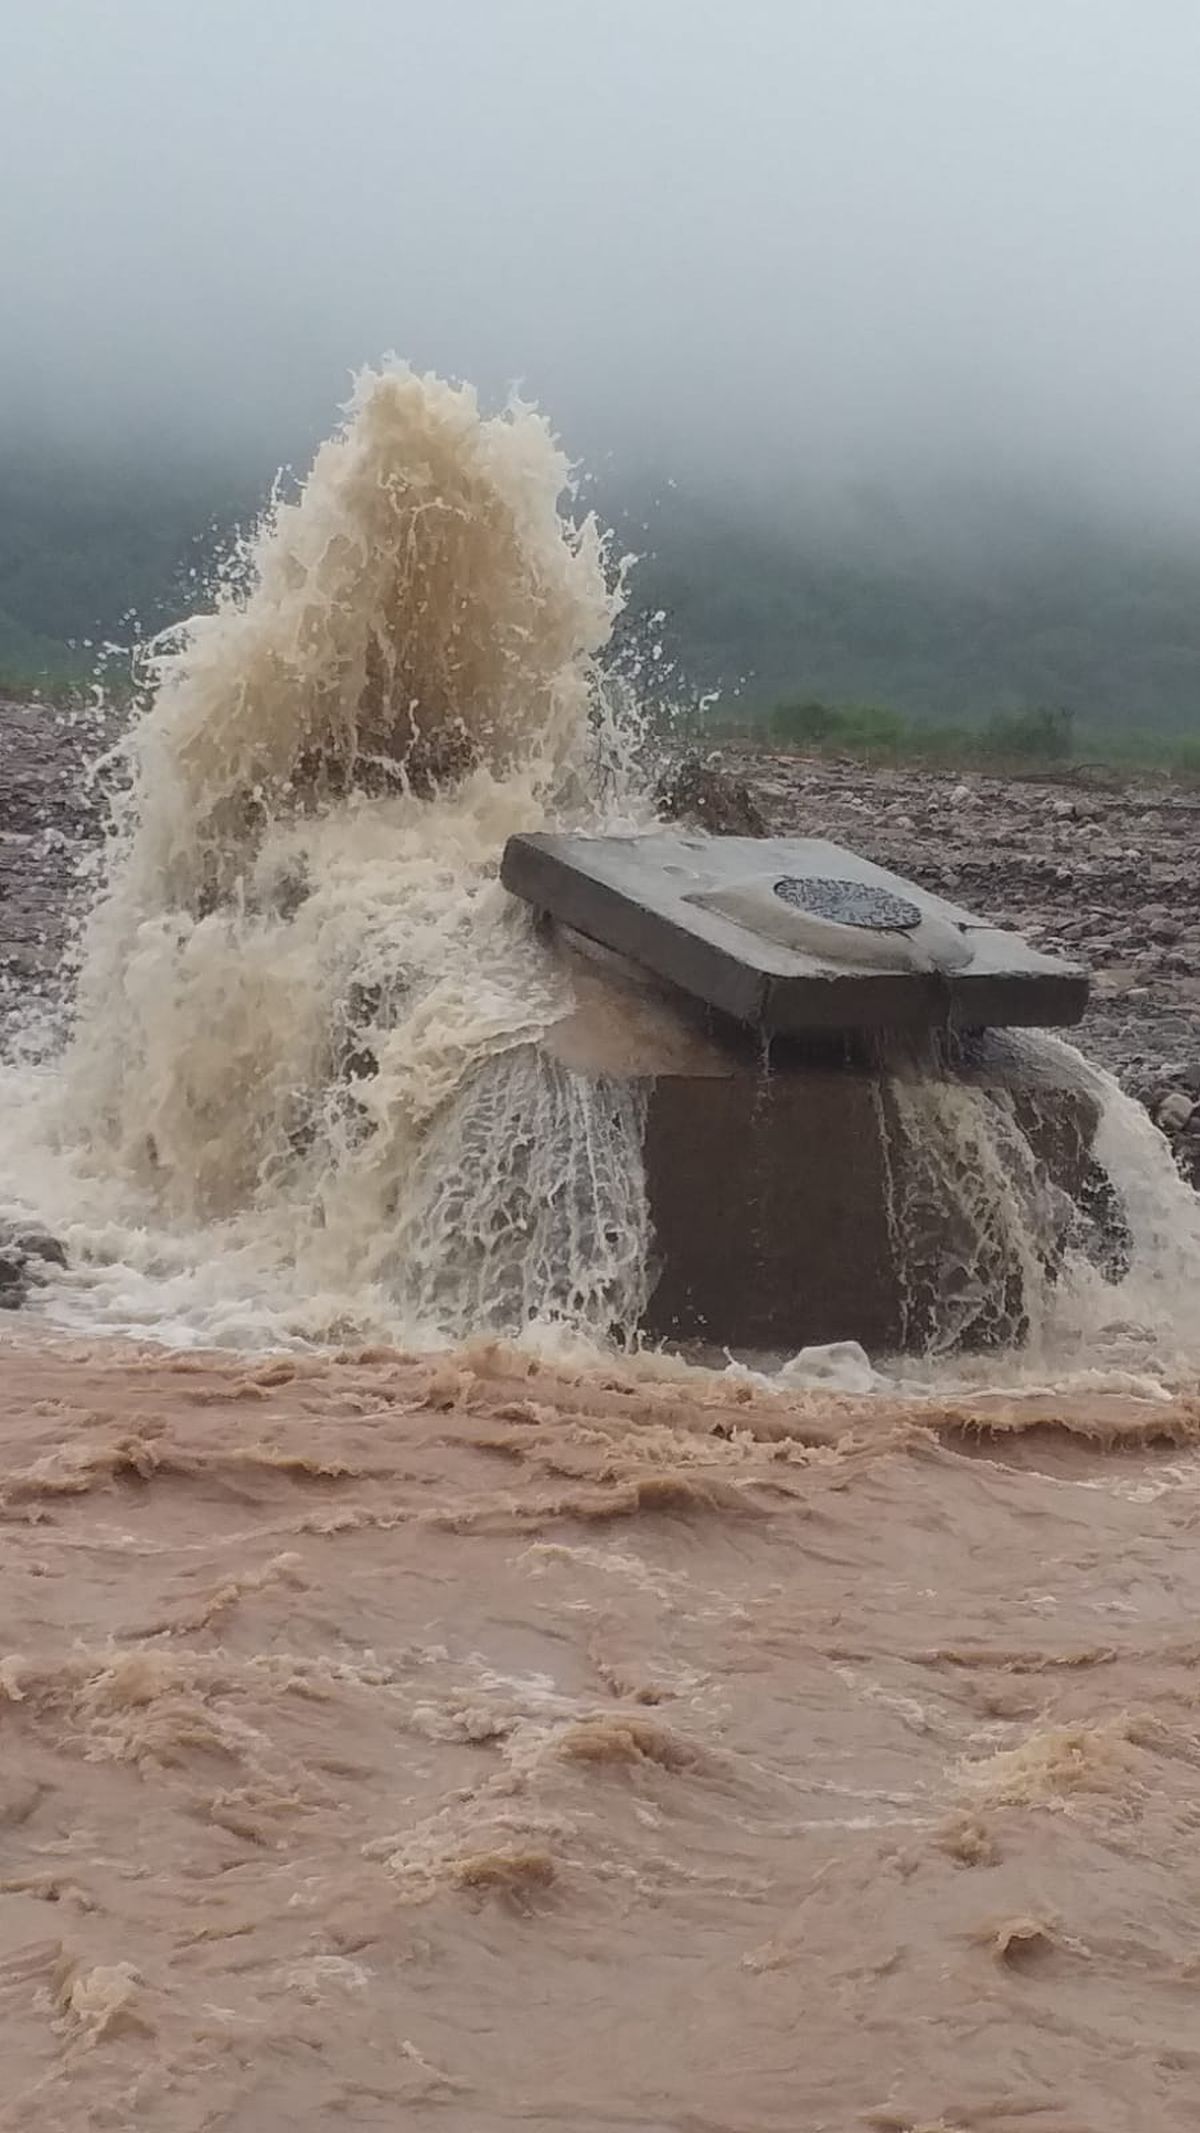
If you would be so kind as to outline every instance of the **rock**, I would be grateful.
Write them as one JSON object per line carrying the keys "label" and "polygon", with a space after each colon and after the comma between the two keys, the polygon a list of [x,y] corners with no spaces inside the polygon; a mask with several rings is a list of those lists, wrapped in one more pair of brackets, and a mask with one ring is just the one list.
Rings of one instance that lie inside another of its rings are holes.
{"label": "rock", "polygon": [[1172,1135],[1182,1132],[1186,1129],[1196,1107],[1192,1099],[1181,1091],[1173,1090],[1158,1100],[1153,1111],[1154,1121],[1165,1134]]}
{"label": "rock", "polygon": [[761,836],[767,834],[768,824],[746,781],[731,773],[717,756],[702,758],[691,754],[664,772],[655,795],[656,807],[663,818],[691,823],[715,835]]}
{"label": "rock", "polygon": [[44,1267],[50,1263],[66,1268],[66,1253],[60,1241],[38,1225],[9,1219],[0,1221],[0,1310],[20,1310],[28,1300],[31,1287],[45,1280]]}
{"label": "rock", "polygon": [[28,1284],[25,1271],[26,1263],[23,1255],[16,1251],[0,1251],[0,1310],[19,1310],[27,1300]]}
{"label": "rock", "polygon": [[852,1339],[820,1345],[811,1345],[804,1348],[780,1366],[774,1382],[789,1389],[825,1388],[852,1395],[869,1394],[884,1382],[877,1374],[862,1346]]}
{"label": "rock", "polygon": [[61,1241],[40,1225],[16,1219],[0,1220],[0,1266],[8,1259],[18,1259],[24,1267],[30,1259],[65,1269],[68,1263],[66,1251]]}

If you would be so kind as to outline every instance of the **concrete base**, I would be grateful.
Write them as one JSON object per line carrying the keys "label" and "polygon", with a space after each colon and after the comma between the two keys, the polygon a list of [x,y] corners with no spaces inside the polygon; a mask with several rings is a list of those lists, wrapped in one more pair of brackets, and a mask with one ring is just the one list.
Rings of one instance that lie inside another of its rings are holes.
{"label": "concrete base", "polygon": [[[937,1146],[931,1175],[899,1122],[893,1088],[881,1074],[796,1066],[767,1078],[745,1071],[718,1078],[660,1077],[649,1091],[645,1155],[658,1275],[645,1322],[652,1335],[748,1348],[792,1351],[807,1344],[854,1338],[873,1354],[1016,1345],[1028,1332],[1031,1285],[1051,1279],[1066,1235],[1065,1208],[1052,1197],[1041,1205],[1056,1212],[1040,1228],[1037,1211],[983,1188],[983,1205],[967,1206],[956,1188],[955,1148]],[[1084,1188],[1091,1121],[1084,1100],[1060,1090],[1048,1109],[1040,1096],[1034,1131],[1048,1160],[1047,1177],[1074,1202]],[[993,1103],[1011,1099],[1011,1087],[986,1090]]]}
{"label": "concrete base", "polygon": [[[640,983],[627,967],[577,950],[572,969],[579,1007],[550,1039],[557,1056],[578,1071],[637,1078],[645,1087],[644,1151],[657,1273],[644,1324],[652,1336],[737,1350],[792,1352],[808,1344],[855,1338],[873,1355],[1019,1342],[1028,1328],[1030,1289],[1049,1280],[1070,1230],[1109,1222],[1091,1151],[1097,1111],[1086,1091],[1038,1071],[1036,1050],[984,1038],[970,1067],[951,1072],[929,1052],[917,1068],[837,1049],[759,1052],[743,1034]],[[985,1095],[985,1107],[962,1096],[964,1083]]]}

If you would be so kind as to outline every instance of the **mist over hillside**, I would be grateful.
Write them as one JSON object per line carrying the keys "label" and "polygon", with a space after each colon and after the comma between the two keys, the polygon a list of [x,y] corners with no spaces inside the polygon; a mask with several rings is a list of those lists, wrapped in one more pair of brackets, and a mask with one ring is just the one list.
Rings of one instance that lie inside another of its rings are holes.
{"label": "mist over hillside", "polygon": [[[649,478],[632,467],[587,485],[584,497],[614,529],[616,550],[637,554],[630,584],[633,615],[665,611],[661,632],[686,693],[714,690],[748,716],[787,698],[887,705],[914,719],[976,724],[998,713],[1048,705],[1073,711],[1081,731],[1200,735],[1200,539],[1052,507],[1050,500],[980,488],[909,499],[879,487],[812,498],[719,490],[712,482]],[[91,673],[99,644],[149,635],[208,602],[213,561],[234,528],[261,509],[276,469],[274,460],[215,446],[182,459],[78,449],[68,454],[13,441],[0,449],[0,678],[11,685]]]}
{"label": "mist over hillside", "polygon": [[0,211],[5,237],[5,332],[0,338],[0,671],[13,678],[87,671],[96,640],[152,631],[197,603],[217,530],[254,512],[280,460],[303,470],[360,366],[396,350],[419,370],[473,380],[492,409],[514,388],[539,403],[593,480],[587,496],[642,560],[632,583],[695,691],[718,687],[752,710],[783,696],[883,703],[912,718],[976,722],[1019,707],[1060,707],[1097,731],[1200,731],[1200,405],[1193,231],[1200,199],[1200,14],[1183,0],[1011,0],[1003,7],[889,0],[611,0],[599,11],[548,0],[453,0],[437,11],[354,0],[210,0],[202,10],[51,0],[13,13],[0,78]]}
{"label": "mist over hillside", "polygon": [[889,706],[914,719],[974,723],[999,713],[1044,706],[1069,710],[1083,729],[1200,734],[1200,543],[1176,532],[1148,538],[1112,523],[1082,524],[1031,499],[957,496],[909,515],[895,498],[874,498],[878,516],[832,527],[801,511],[772,515],[716,497],[675,493],[658,503],[650,518],[638,597],[666,610],[668,635],[687,672],[705,685],[736,691],[750,710],[795,697]]}

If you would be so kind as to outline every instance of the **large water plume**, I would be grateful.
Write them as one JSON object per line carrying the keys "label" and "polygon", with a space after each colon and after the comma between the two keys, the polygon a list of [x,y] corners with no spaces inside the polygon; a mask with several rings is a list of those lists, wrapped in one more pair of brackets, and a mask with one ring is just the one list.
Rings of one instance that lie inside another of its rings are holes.
{"label": "large water plume", "polygon": [[536,1053],[537,1038],[570,1004],[566,978],[498,884],[495,865],[508,835],[548,819],[584,820],[603,789],[610,812],[628,803],[624,748],[596,663],[621,603],[620,577],[593,519],[567,517],[571,469],[540,415],[519,404],[485,418],[472,392],[393,367],[361,378],[342,429],[320,452],[298,499],[271,510],[212,610],[154,649],[149,703],[126,744],[130,783],[107,885],[88,929],[63,1116],[64,1133],[83,1138],[92,1172],[138,1188],[174,1229],[224,1224],[226,1241],[297,1269],[297,1286],[334,1319],[362,1319],[364,1295],[390,1299],[382,1315],[428,1337],[564,1314],[596,1334],[637,1320],[644,1256],[638,1109],[630,1093],[556,1071]]}

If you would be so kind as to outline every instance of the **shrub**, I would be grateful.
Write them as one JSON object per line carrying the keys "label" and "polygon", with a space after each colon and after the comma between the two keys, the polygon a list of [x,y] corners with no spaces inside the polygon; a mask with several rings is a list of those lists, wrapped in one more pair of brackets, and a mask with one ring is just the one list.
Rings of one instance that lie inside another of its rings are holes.
{"label": "shrub", "polygon": [[816,700],[779,704],[770,717],[773,735],[788,746],[822,746],[839,736],[843,723],[843,714],[833,707]]}
{"label": "shrub", "polygon": [[1066,708],[1038,708],[1015,713],[994,716],[986,725],[980,738],[980,752],[989,757],[1063,762],[1071,756],[1074,736],[1074,713]]}

